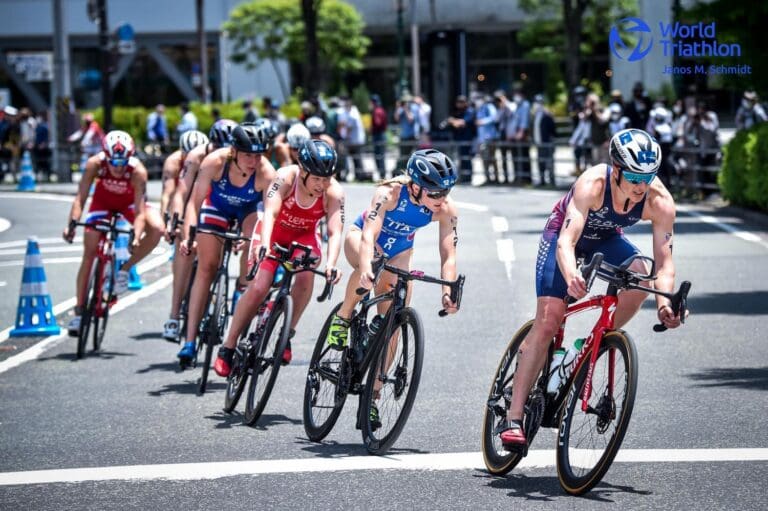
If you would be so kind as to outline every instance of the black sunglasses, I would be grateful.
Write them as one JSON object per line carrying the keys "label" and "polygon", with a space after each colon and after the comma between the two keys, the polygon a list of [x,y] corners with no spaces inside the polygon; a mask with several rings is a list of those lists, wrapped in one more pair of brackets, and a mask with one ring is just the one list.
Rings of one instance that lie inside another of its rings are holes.
{"label": "black sunglasses", "polygon": [[450,189],[444,189],[446,190],[434,191],[426,191],[426,195],[431,199],[440,199],[446,197],[450,193]]}

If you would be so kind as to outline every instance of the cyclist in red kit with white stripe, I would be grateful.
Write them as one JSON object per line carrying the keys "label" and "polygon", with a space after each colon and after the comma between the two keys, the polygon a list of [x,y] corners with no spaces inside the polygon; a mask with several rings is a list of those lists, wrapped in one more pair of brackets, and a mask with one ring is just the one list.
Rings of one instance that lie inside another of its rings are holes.
{"label": "cyclist in red kit with white stripe", "polygon": [[[336,153],[325,141],[311,140],[304,143],[299,152],[299,164],[281,168],[266,197],[260,237],[256,235],[259,225],[254,231],[253,254],[257,254],[262,246],[269,250],[275,243],[287,248],[295,241],[312,247],[312,255],[321,257],[320,240],[317,231],[317,224],[324,217],[327,221],[329,234],[325,275],[329,280],[335,270],[341,247],[341,238],[344,221],[344,191],[333,176],[337,159]],[[214,367],[218,375],[225,377],[229,375],[235,346],[241,332],[250,323],[272,284],[277,265],[276,261],[265,258],[260,264],[256,276],[238,302],[226,340],[220,349]],[[295,328],[311,297],[314,273],[304,272],[295,275],[291,293],[294,305],[288,346],[283,354],[283,364],[290,363],[292,356],[290,339],[295,332]],[[340,272],[336,271],[335,282],[341,278]]]}
{"label": "cyclist in red kit with white stripe", "polygon": [[[134,227],[134,236],[131,255],[115,275],[115,295],[127,291],[129,269],[153,250],[163,235],[164,225],[158,212],[147,207],[145,198],[148,175],[146,169],[139,159],[134,156],[135,148],[133,139],[128,133],[116,130],[108,133],[103,142],[103,150],[87,160],[86,167],[70,212],[69,219],[79,221],[92,184],[95,180],[95,189],[85,222],[92,223],[101,218],[108,218],[111,212],[118,212]],[[100,233],[88,228],[84,235],[84,252],[77,278],[77,303],[74,316],[68,325],[69,335],[78,335],[85,296],[86,283],[98,248]],[[62,232],[65,239],[70,242],[76,233],[68,227]]]}

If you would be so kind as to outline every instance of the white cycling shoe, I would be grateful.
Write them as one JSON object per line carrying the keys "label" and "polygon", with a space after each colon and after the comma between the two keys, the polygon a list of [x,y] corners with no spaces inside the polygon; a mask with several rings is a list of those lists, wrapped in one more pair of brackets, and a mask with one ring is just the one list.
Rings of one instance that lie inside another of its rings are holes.
{"label": "white cycling shoe", "polygon": [[81,325],[81,315],[72,317],[67,326],[68,335],[74,337],[78,337]]}
{"label": "white cycling shoe", "polygon": [[119,295],[123,294],[128,291],[129,277],[129,272],[124,270],[119,270],[115,275],[114,294]]}
{"label": "white cycling shoe", "polygon": [[164,323],[163,337],[165,340],[176,343],[179,343],[179,321],[176,319],[169,319]]}

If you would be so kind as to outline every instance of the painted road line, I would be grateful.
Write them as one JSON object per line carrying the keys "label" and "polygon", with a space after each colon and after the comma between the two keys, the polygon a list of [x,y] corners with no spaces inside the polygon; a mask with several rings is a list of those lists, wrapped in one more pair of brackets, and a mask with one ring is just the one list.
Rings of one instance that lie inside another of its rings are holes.
{"label": "painted road line", "polygon": [[8,220],[4,218],[0,217],[0,232],[3,232],[7,230],[11,227],[11,222]]}
{"label": "painted road line", "polygon": [[[372,470],[402,470],[425,471],[484,470],[482,454],[478,452],[393,455],[383,457],[357,456],[330,458],[310,458],[198,463],[120,466],[10,472],[0,473],[0,486],[19,485],[71,483],[114,480],[124,481],[177,480],[204,480],[245,475]],[[613,463],[666,463],[759,462],[768,461],[768,449],[632,449],[620,450]],[[547,468],[555,466],[555,450],[532,450],[515,469],[526,469]]]}
{"label": "painted road line", "polygon": [[459,201],[454,201],[454,203],[458,208],[470,210],[480,212],[485,212],[489,211],[488,206],[477,204]]}
{"label": "painted road line", "polygon": [[508,222],[506,218],[501,216],[493,216],[491,220],[493,230],[497,233],[503,233],[509,231],[509,226]]}
{"label": "painted road line", "polygon": [[29,194],[9,193],[0,193],[0,198],[5,199],[18,199],[27,200],[31,199],[38,200],[45,200],[52,201],[67,202],[71,203],[74,197],[74,193],[71,195],[63,195],[40,193]]}
{"label": "painted road line", "polygon": [[508,238],[505,238],[496,240],[497,248],[497,255],[500,261],[504,264],[507,277],[511,282],[512,276],[512,263],[516,260],[513,240]]}
{"label": "painted road line", "polygon": [[[4,242],[0,242],[0,249],[18,247],[26,247],[29,239],[22,239],[24,240],[19,240]],[[53,237],[49,238],[38,238],[37,241],[39,245],[53,244],[58,243],[67,243],[60,237]],[[76,243],[82,242],[82,237],[77,237],[73,239],[73,243],[78,244]]]}
{"label": "painted road line", "polygon": [[[66,333],[48,337],[17,355],[0,362],[0,374],[5,372],[26,362],[39,358],[44,352],[58,344],[64,340],[69,338],[68,334]],[[173,275],[167,275],[142,289],[125,297],[120,299],[116,305],[110,310],[110,314],[115,314],[137,303],[142,299],[147,297],[169,286],[172,283]],[[75,306],[73,301],[71,306]]]}
{"label": "painted road line", "polygon": [[[42,260],[44,265],[57,264],[63,264],[80,263],[82,256],[78,256],[76,257],[48,258]],[[4,267],[23,266],[26,262],[23,260],[18,260],[14,261],[10,261],[0,262],[0,267]]]}
{"label": "painted road line", "polygon": [[[78,245],[67,245],[52,247],[47,247],[40,251],[47,254],[51,253],[74,252],[82,252],[82,246]],[[14,248],[8,249],[0,250],[0,256],[21,255],[26,255],[26,248]]]}
{"label": "painted road line", "polygon": [[[136,266],[138,274],[142,274],[168,262],[168,258],[167,255],[163,254],[141,263]],[[72,297],[52,307],[54,315],[58,315],[72,308],[76,305],[76,297]],[[0,331],[0,343],[4,342],[8,340],[10,331],[15,327],[12,326]]]}
{"label": "painted road line", "polygon": [[750,232],[725,223],[713,216],[700,213],[685,206],[677,206],[677,209],[684,212],[689,215],[695,217],[701,221],[715,226],[724,231],[725,231],[742,240],[759,244],[768,249],[768,242],[756,235]]}

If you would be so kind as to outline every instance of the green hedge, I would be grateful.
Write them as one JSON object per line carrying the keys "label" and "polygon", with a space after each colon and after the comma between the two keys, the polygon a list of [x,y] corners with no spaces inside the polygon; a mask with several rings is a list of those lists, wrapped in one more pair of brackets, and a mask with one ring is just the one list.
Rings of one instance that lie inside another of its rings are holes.
{"label": "green hedge", "polygon": [[762,123],[748,130],[740,130],[725,148],[722,168],[719,174],[718,181],[724,197],[733,204],[768,211],[768,123]]}

